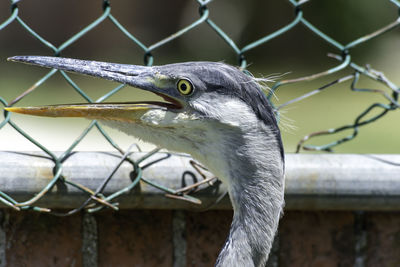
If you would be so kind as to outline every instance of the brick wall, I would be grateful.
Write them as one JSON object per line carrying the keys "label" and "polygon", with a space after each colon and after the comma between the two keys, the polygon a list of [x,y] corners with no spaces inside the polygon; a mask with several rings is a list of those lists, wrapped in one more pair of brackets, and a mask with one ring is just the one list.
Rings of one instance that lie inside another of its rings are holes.
{"label": "brick wall", "polygon": [[[125,210],[118,212],[105,212],[92,215],[84,214],[61,218],[32,212],[16,212],[2,209],[1,216],[0,245],[0,266],[212,266],[227,235],[232,215],[232,211],[214,211],[202,212],[147,210]],[[383,267],[400,266],[400,212],[384,212],[316,211],[287,211],[281,221],[279,233],[268,265],[276,267],[297,266],[328,267],[332,266]]]}

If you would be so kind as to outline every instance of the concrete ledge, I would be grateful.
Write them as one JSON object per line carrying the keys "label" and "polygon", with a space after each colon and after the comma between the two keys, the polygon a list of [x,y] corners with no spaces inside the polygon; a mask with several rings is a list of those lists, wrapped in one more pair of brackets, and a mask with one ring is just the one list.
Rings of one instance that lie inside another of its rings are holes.
{"label": "concrete ledge", "polygon": [[[288,154],[286,158],[286,209],[301,210],[400,210],[400,155],[303,154]],[[54,162],[42,153],[22,153],[1,151],[0,156],[0,191],[19,201],[26,200],[36,194],[50,182],[53,177]],[[184,201],[166,198],[165,192],[141,181],[133,190],[117,199],[120,208],[161,209],[203,209],[212,204],[226,192],[226,187],[222,184],[218,184],[193,194],[202,201],[202,205],[197,205]],[[111,174],[120,161],[120,156],[112,153],[102,152],[76,152],[69,157],[62,164],[62,174],[66,179],[83,185],[93,190],[100,186],[104,179]],[[203,179],[189,162],[189,157],[163,153],[157,153],[139,165],[144,166],[159,159],[163,159],[143,169],[143,175],[146,179],[172,189],[177,189]],[[42,207],[55,208],[73,208],[78,206],[88,198],[87,194],[71,186],[61,182],[57,182],[53,189],[34,204]],[[134,168],[132,164],[124,162],[115,173],[103,192],[107,196],[131,184]],[[221,201],[214,205],[211,209],[230,209],[229,197],[224,197]],[[141,157],[146,153],[135,153],[130,157],[135,160]]]}

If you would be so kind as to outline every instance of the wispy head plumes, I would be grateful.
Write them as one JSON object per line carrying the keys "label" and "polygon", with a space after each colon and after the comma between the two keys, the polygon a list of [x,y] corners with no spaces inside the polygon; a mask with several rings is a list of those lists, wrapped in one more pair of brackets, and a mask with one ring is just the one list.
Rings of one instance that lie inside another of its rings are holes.
{"label": "wispy head plumes", "polygon": [[295,124],[295,120],[292,119],[285,115],[285,113],[287,113],[289,109],[287,108],[285,108],[285,109],[277,111],[279,115],[279,125],[282,130],[286,132],[294,135],[296,130],[297,132],[298,128]]}
{"label": "wispy head plumes", "polygon": [[[276,100],[279,100],[274,91],[272,91],[268,84],[270,83],[274,83],[285,75],[290,73],[285,73],[281,74],[273,74],[263,77],[253,77],[256,82],[260,85],[260,89],[267,95],[272,94]],[[281,110],[275,109],[273,110],[276,114],[280,128],[286,132],[293,134],[298,128],[299,127],[295,126],[295,121],[285,115],[285,112],[286,114],[288,110],[286,107],[284,110],[280,109]]]}
{"label": "wispy head plumes", "polygon": [[262,91],[267,95],[272,94],[276,100],[279,100],[275,93],[275,92],[272,91],[268,84],[269,83],[274,83],[288,73],[279,74],[277,73],[275,74],[271,74],[267,76],[261,77],[253,77],[255,82],[256,81],[259,84]]}

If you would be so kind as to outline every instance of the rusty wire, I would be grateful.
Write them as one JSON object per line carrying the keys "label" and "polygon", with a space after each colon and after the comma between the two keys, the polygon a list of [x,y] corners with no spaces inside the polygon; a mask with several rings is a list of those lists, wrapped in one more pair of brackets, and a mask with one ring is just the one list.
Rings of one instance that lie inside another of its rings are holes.
{"label": "rusty wire", "polygon": [[[367,92],[381,95],[384,102],[373,103],[354,119],[354,123],[326,130],[311,133],[300,140],[297,147],[297,152],[305,150],[331,151],[334,147],[351,140],[357,136],[360,127],[374,122],[388,113],[400,107],[398,97],[400,88],[388,79],[382,72],[375,70],[369,66],[361,66],[352,60],[351,50],[357,46],[379,37],[391,30],[399,28],[400,20],[400,11],[397,12],[397,18],[391,23],[378,29],[371,33],[356,39],[347,44],[343,44],[332,38],[304,18],[303,5],[311,1],[302,1],[288,0],[294,11],[294,17],[291,22],[276,31],[266,35],[257,40],[248,42],[241,49],[235,42],[223,29],[210,18],[209,0],[196,0],[199,7],[198,17],[193,19],[192,23],[173,34],[150,45],[145,45],[135,34],[134,30],[123,25],[117,18],[112,15],[112,9],[109,0],[103,0],[102,5],[103,11],[100,16],[59,46],[56,46],[44,38],[26,23],[19,15],[19,0],[11,0],[10,5],[10,16],[0,23],[0,37],[3,30],[13,23],[21,25],[28,35],[33,36],[40,43],[52,51],[50,55],[61,56],[63,51],[107,19],[136,46],[142,49],[144,57],[144,65],[152,65],[154,61],[152,52],[206,23],[226,44],[228,49],[238,57],[236,64],[245,72],[247,67],[246,53],[290,31],[298,25],[302,25],[336,50],[336,54],[327,55],[338,62],[335,67],[308,76],[287,80],[278,81],[272,87],[268,95],[269,99],[277,89],[289,84],[313,80],[336,73],[344,69],[352,69],[352,74],[347,74],[303,95],[276,107],[277,111],[286,106],[312,96],[340,83],[351,81],[350,90],[357,92]],[[106,207],[111,209],[118,210],[118,204],[116,200],[120,195],[128,193],[141,181],[164,191],[167,197],[180,199],[197,204],[201,202],[190,194],[200,189],[200,184],[207,184],[212,185],[216,178],[204,174],[205,169],[196,163],[191,163],[193,167],[203,179],[188,186],[182,185],[182,189],[171,189],[155,183],[142,176],[142,170],[164,159],[158,158],[142,166],[143,161],[153,156],[158,150],[151,151],[143,158],[136,160],[131,159],[133,145],[126,151],[117,145],[102,127],[96,121],[92,121],[68,149],[58,156],[37,141],[13,122],[11,114],[4,110],[4,118],[0,123],[0,130],[7,124],[38,147],[54,161],[53,178],[46,187],[32,198],[26,201],[18,202],[8,195],[0,191],[0,202],[16,210],[24,210],[28,209],[51,213],[62,216],[70,215],[84,209],[90,212],[95,212]],[[74,182],[69,178],[63,176],[63,164],[68,158],[79,143],[93,128],[97,128],[104,137],[121,155],[120,162],[98,188],[94,190]],[[35,206],[37,201],[53,189],[55,184],[61,182],[79,189],[87,194],[88,198],[80,207],[64,213],[58,213],[47,208]],[[122,89],[126,85],[119,85],[97,100],[91,99],[73,80],[67,73],[53,69],[40,79],[23,93],[8,102],[0,95],[0,101],[3,106],[13,106],[34,91],[56,73],[60,73],[75,91],[87,102],[102,102]],[[111,195],[107,196],[101,194],[104,188],[124,161],[131,163],[133,176],[131,185]],[[304,144],[315,137],[323,135],[333,135],[345,130],[352,130],[352,134],[320,146]],[[361,76],[381,83],[388,91],[368,88],[358,88],[358,82]],[[390,0],[394,9],[400,10],[400,0]],[[372,115],[377,108],[379,114]]]}

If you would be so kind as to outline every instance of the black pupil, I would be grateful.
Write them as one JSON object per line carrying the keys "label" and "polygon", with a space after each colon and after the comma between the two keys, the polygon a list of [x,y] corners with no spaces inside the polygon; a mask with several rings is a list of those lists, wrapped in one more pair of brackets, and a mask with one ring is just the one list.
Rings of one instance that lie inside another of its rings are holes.
{"label": "black pupil", "polygon": [[181,84],[181,89],[182,91],[186,91],[187,89],[187,85],[184,83]]}

